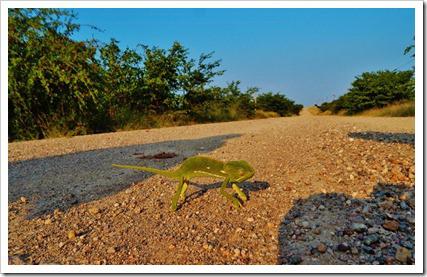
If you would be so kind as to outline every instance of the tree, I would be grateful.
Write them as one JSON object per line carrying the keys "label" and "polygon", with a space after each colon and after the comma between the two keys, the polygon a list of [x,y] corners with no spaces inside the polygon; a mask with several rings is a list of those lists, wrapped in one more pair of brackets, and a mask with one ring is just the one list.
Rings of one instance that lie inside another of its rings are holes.
{"label": "tree", "polygon": [[83,122],[90,112],[90,108],[97,107],[101,84],[96,77],[100,69],[95,58],[96,47],[88,42],[75,42],[69,38],[75,31],[79,29],[79,25],[72,23],[75,16],[71,11],[55,9],[9,9],[9,30],[8,34],[9,46],[9,84],[8,88],[9,116],[9,135],[13,138],[25,139],[45,137],[47,131],[52,124],[68,125],[74,128]]}
{"label": "tree", "polygon": [[303,106],[301,105],[295,105],[294,101],[289,100],[287,97],[282,94],[277,93],[273,94],[272,92],[268,92],[260,95],[256,98],[256,108],[266,111],[272,111],[277,113],[281,116],[289,116],[293,114],[299,114],[299,113]]}
{"label": "tree", "polygon": [[366,72],[356,78],[351,87],[348,93],[342,96],[343,106],[348,112],[350,115],[368,109],[376,107],[382,107],[386,105],[397,101],[414,99],[414,93],[410,88],[409,84],[413,75],[413,71],[410,70],[401,72],[388,71]]}

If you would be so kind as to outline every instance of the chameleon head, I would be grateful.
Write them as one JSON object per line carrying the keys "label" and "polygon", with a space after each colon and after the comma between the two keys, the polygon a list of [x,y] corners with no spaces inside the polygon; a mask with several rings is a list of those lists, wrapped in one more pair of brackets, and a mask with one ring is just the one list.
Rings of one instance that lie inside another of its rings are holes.
{"label": "chameleon head", "polygon": [[240,161],[231,161],[226,163],[224,167],[225,170],[228,174],[230,178],[230,182],[241,182],[249,179],[254,175],[255,171],[250,164],[243,160],[238,160]]}

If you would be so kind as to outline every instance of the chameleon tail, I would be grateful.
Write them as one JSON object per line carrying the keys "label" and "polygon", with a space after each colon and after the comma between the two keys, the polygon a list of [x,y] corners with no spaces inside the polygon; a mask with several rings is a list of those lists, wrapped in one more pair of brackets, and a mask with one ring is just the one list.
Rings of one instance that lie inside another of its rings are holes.
{"label": "chameleon tail", "polygon": [[130,165],[126,165],[112,164],[112,166],[122,168],[132,169],[137,170],[145,171],[153,173],[158,174],[171,178],[177,178],[177,177],[174,171],[161,170],[159,169],[147,167],[136,166]]}

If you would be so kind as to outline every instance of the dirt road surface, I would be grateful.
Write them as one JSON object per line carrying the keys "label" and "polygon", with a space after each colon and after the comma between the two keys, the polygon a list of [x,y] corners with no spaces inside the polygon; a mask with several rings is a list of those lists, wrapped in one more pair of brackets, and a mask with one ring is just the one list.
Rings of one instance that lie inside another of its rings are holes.
{"label": "dirt road surface", "polygon": [[[9,263],[14,264],[347,264],[414,264],[414,118],[384,118],[313,116],[305,113],[300,117],[266,119],[165,128],[13,143],[9,143]],[[138,164],[165,169],[177,167],[185,158],[194,155],[204,155],[224,161],[244,159],[256,169],[254,177],[240,185],[250,198],[241,209],[236,209],[218,192],[221,180],[195,179],[188,190],[187,199],[175,213],[170,210],[170,201],[177,183],[161,176],[111,167],[111,163]],[[160,152],[175,153],[176,157],[164,159],[140,159]]]}

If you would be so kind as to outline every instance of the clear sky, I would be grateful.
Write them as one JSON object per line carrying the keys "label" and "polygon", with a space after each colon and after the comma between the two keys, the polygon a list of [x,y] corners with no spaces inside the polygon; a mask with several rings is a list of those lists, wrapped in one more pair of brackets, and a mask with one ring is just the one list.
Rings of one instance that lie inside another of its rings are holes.
{"label": "clear sky", "polygon": [[197,57],[202,53],[215,52],[214,58],[222,59],[222,69],[226,70],[225,74],[217,78],[214,84],[222,86],[233,80],[240,80],[242,89],[253,86],[259,87],[263,91],[281,92],[298,103],[309,105],[330,100],[346,92],[355,76],[367,71],[404,69],[410,69],[413,65],[410,57],[402,55],[405,47],[413,43],[414,31],[414,9],[75,9],[78,15],[77,23],[94,25],[105,31],[98,32],[83,26],[75,38],[82,39],[94,37],[106,43],[111,37],[119,40],[122,47],[135,48],[137,44],[167,48],[175,41],[181,42],[189,51],[191,57]]}

